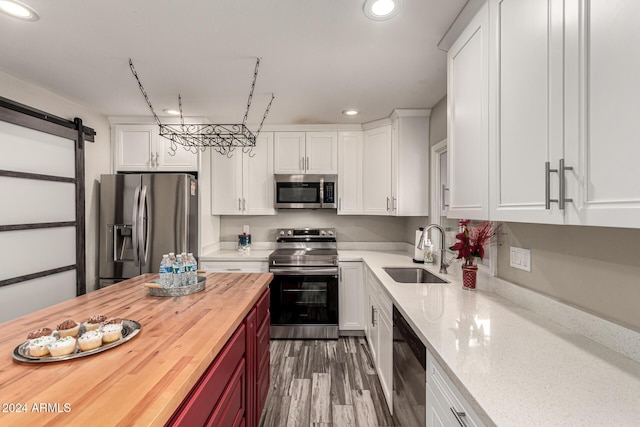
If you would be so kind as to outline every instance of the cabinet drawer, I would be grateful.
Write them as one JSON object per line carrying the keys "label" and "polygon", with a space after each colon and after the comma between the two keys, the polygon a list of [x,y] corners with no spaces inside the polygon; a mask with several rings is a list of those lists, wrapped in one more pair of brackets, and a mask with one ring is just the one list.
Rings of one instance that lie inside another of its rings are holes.
{"label": "cabinet drawer", "polygon": [[257,408],[260,413],[264,407],[269,389],[270,381],[270,366],[269,353],[267,353],[265,358],[260,362],[257,375]]}
{"label": "cabinet drawer", "polygon": [[208,272],[268,272],[268,261],[205,261],[200,263],[200,268]]}
{"label": "cabinet drawer", "polygon": [[265,319],[268,314],[270,305],[270,290],[268,287],[256,304],[257,310],[257,316],[256,325],[259,327]]}
{"label": "cabinet drawer", "polygon": [[266,319],[258,329],[256,334],[257,350],[257,360],[261,361],[265,354],[269,352],[270,340],[270,315],[268,312]]}
{"label": "cabinet drawer", "polygon": [[246,329],[242,324],[234,334],[223,349],[198,382],[192,391],[175,413],[168,425],[188,427],[198,425],[204,425],[233,375],[240,361],[244,361]]}
{"label": "cabinet drawer", "polygon": [[207,423],[207,427],[230,426],[236,427],[240,425],[244,415],[245,409],[245,396],[246,392],[245,387],[245,360],[241,359],[232,376],[220,400],[216,406]]}

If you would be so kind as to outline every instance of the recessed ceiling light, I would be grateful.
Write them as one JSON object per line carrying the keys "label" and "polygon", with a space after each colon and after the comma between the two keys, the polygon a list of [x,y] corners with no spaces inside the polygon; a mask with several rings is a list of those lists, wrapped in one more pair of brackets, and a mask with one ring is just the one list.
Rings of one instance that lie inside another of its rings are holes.
{"label": "recessed ceiling light", "polygon": [[347,109],[342,112],[343,115],[350,116],[354,116],[359,114],[359,111],[355,109]]}
{"label": "recessed ceiling light", "polygon": [[0,0],[0,11],[8,15],[22,20],[31,21],[35,21],[39,20],[39,15],[34,9],[27,5],[16,0]]}
{"label": "recessed ceiling light", "polygon": [[172,109],[165,109],[163,110],[166,114],[175,115],[180,115],[180,111]]}
{"label": "recessed ceiling light", "polygon": [[364,12],[367,17],[373,20],[387,20],[392,18],[397,15],[400,9],[402,0],[366,0],[364,6]]}

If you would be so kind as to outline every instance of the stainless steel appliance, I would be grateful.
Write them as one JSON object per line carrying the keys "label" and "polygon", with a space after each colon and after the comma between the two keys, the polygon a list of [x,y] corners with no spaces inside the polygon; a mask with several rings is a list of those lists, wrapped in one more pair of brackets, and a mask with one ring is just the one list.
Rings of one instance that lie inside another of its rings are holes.
{"label": "stainless steel appliance", "polygon": [[412,427],[425,427],[426,421],[426,347],[397,308],[393,305],[393,418],[395,426]]}
{"label": "stainless steel appliance", "polygon": [[102,287],[145,273],[157,273],[163,254],[170,252],[191,252],[198,258],[198,202],[197,181],[193,176],[186,174],[117,174],[101,176],[100,201],[100,251],[99,282]]}
{"label": "stainless steel appliance", "polygon": [[269,271],[275,274],[270,286],[271,292],[271,338],[278,339],[338,339],[338,289],[339,275],[337,245],[334,229],[303,229],[277,229],[277,249],[269,256]]}
{"label": "stainless steel appliance", "polygon": [[310,208],[314,209],[323,208],[336,209],[337,175],[291,174],[275,174],[275,208]]}

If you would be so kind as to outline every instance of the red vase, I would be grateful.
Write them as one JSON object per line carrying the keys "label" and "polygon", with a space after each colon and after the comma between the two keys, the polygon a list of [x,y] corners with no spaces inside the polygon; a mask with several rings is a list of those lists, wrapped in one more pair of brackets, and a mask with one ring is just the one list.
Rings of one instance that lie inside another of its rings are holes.
{"label": "red vase", "polygon": [[476,280],[478,266],[474,265],[470,266],[466,265],[462,266],[463,285],[463,289],[472,290],[476,290]]}

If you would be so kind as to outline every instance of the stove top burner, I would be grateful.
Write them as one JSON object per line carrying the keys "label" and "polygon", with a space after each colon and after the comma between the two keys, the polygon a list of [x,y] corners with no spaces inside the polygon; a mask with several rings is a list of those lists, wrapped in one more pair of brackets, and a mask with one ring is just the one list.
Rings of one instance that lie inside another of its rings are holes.
{"label": "stove top burner", "polygon": [[311,266],[316,267],[320,266],[333,267],[337,266],[338,262],[337,244],[335,237],[335,229],[319,229],[304,228],[300,229],[277,229],[277,248],[269,257],[269,266]]}

